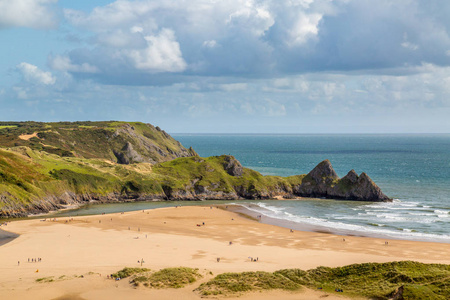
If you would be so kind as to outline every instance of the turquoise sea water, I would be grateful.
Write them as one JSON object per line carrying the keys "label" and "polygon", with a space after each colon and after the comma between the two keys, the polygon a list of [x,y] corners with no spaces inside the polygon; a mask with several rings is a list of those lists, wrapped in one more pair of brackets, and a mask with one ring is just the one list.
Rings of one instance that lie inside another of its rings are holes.
{"label": "turquoise sea water", "polygon": [[266,175],[275,175],[286,176],[307,173],[324,159],[329,159],[340,178],[353,168],[357,173],[366,172],[382,189],[389,196],[395,199],[392,203],[372,203],[345,201],[337,201],[320,199],[300,201],[246,201],[243,205],[248,206],[251,202],[251,210],[276,220],[293,222],[290,226],[298,228],[315,228],[350,234],[442,242],[450,243],[450,134],[430,135],[235,135],[174,134],[174,138],[180,141],[186,147],[192,146],[201,156],[228,154],[234,155],[245,166],[256,170]]}
{"label": "turquoise sea water", "polygon": [[[344,176],[349,170],[354,169],[359,173],[366,172],[381,188],[386,194],[396,200],[388,203],[375,203],[318,199],[310,199],[298,201],[255,200],[235,202],[260,215],[268,222],[300,230],[318,230],[346,234],[450,243],[450,134],[444,135],[210,135],[176,134],[172,136],[187,147],[191,146],[202,156],[229,154],[234,155],[245,166],[265,174],[285,176],[307,173],[324,159],[329,159],[340,177]],[[165,207],[177,205],[204,205],[204,202],[143,202],[137,203],[108,204],[87,206],[79,210],[59,213],[58,216],[82,214],[95,214]],[[207,201],[208,205],[231,203],[227,202]]]}

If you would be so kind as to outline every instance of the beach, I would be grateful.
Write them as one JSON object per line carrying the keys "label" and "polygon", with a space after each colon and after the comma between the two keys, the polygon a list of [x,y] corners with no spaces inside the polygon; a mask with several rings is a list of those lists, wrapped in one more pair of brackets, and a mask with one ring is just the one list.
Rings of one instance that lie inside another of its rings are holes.
{"label": "beach", "polygon": [[[450,264],[450,244],[336,235],[316,232],[304,232],[262,223],[252,218],[213,206],[183,206],[102,215],[37,219],[12,222],[2,229],[21,235],[0,247],[0,293],[4,299],[133,299],[142,299],[152,297],[156,299],[201,299],[200,295],[192,291],[200,284],[223,272],[272,271],[289,268],[311,269],[320,266],[336,267],[356,263],[412,260],[427,263]],[[108,280],[106,276],[125,267],[142,267],[154,270],[180,266],[198,268],[204,277],[197,282],[180,289],[152,289],[144,287],[133,288],[126,279],[120,281]],[[319,299],[324,296],[323,292],[305,289],[295,293],[276,291],[245,294],[238,299]],[[343,299],[342,295],[331,294],[326,299]]]}

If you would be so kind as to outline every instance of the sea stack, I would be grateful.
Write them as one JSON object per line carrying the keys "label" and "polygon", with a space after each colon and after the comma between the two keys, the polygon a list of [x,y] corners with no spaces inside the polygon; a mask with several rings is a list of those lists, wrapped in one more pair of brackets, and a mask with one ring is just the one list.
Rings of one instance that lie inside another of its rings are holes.
{"label": "sea stack", "polygon": [[347,175],[340,179],[334,170],[329,160],[325,160],[320,163],[311,171],[307,174],[300,185],[294,186],[293,191],[295,195],[306,197],[322,197],[326,198],[351,200],[379,202],[392,200],[382,192],[380,188],[374,183],[366,173],[362,173],[359,175],[352,169]]}

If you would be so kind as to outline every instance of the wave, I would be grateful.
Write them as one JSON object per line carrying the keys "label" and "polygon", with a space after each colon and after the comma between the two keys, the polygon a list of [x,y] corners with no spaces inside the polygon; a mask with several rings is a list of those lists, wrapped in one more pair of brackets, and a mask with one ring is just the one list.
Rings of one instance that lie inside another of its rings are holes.
{"label": "wave", "polygon": [[[349,216],[334,214],[326,216],[328,217],[311,216],[296,214],[287,211],[287,207],[275,206],[260,202],[251,205],[239,204],[247,209],[256,213],[275,220],[279,220],[281,225],[286,221],[295,223],[301,228],[302,224],[315,227],[319,230],[325,228],[337,234],[349,234],[366,236],[366,235],[383,238],[402,239],[428,241],[441,242],[450,243],[450,234],[440,234],[421,232],[417,229],[404,227],[400,224],[410,224],[416,222],[419,217],[426,217],[419,220],[423,224],[431,224],[440,220],[433,213],[425,216],[417,215],[411,215],[407,218],[404,214],[398,213],[391,213],[387,212],[371,216],[371,218],[366,218],[362,215],[357,216]],[[358,221],[354,223],[346,223],[345,220]],[[388,223],[382,222],[378,222],[381,220],[388,221]],[[398,223],[401,226],[391,226]]]}

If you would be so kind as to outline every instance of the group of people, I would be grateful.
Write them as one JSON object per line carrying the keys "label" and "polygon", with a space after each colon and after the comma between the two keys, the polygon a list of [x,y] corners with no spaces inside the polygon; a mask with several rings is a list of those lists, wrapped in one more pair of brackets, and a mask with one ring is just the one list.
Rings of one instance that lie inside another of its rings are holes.
{"label": "group of people", "polygon": [[[32,262],[31,263],[41,262],[43,260],[40,258],[28,258],[28,263]],[[18,261],[18,266],[20,266],[20,261]],[[38,272],[38,271],[39,270],[35,271]]]}

